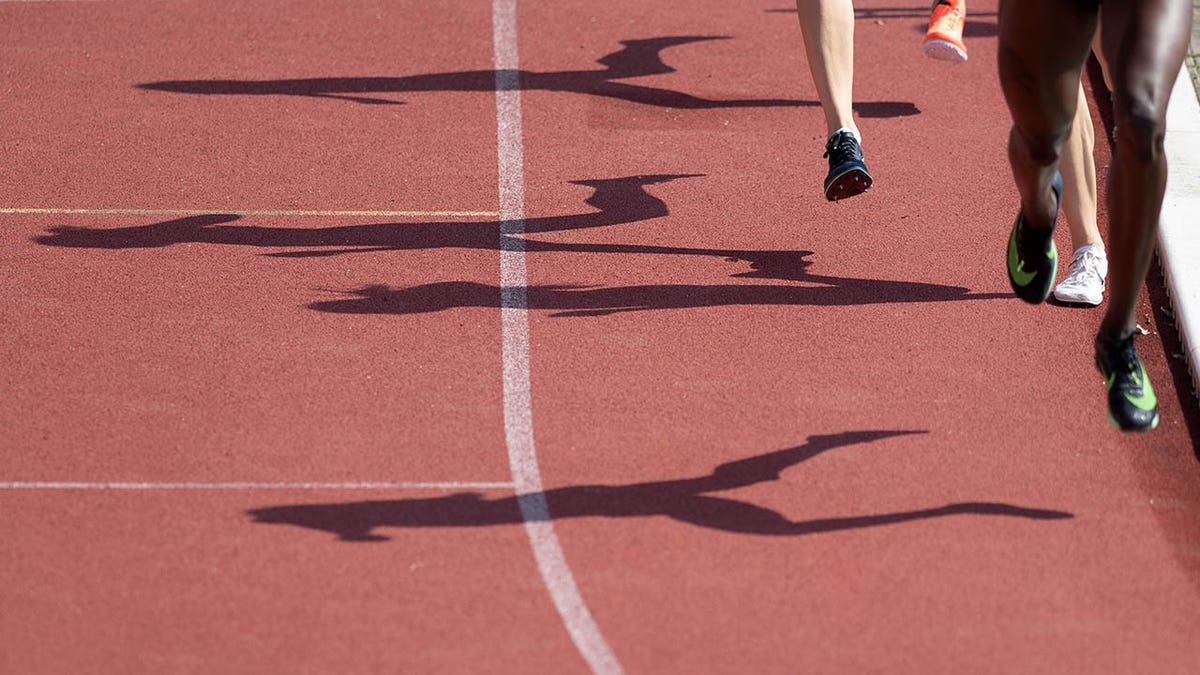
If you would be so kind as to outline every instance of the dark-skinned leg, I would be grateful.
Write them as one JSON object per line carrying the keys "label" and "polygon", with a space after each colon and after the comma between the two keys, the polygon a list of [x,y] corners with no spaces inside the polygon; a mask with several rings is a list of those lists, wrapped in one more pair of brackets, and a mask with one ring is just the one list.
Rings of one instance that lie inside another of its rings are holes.
{"label": "dark-skinned leg", "polygon": [[1101,9],[1105,28],[1101,46],[1111,70],[1116,143],[1108,182],[1109,244],[1111,270],[1110,301],[1099,331],[1102,336],[1123,338],[1135,333],[1137,299],[1152,259],[1167,174],[1164,144],[1166,107],[1189,41],[1192,8],[1190,0],[1106,0]]}
{"label": "dark-skinned leg", "polygon": [[1008,154],[1021,203],[1020,213],[1010,234],[1008,260],[1010,282],[1019,297],[1035,304],[1048,298],[1056,272],[1057,258],[1052,235],[1062,191],[1058,165],[1075,116],[1080,76],[1097,26],[1098,8],[1090,0],[1002,0],[1000,8],[998,61],[1001,87],[1012,118]]}
{"label": "dark-skinned leg", "polygon": [[1096,340],[1096,365],[1106,380],[1110,422],[1124,431],[1144,431],[1155,428],[1159,420],[1157,398],[1134,347],[1138,295],[1151,262],[1167,174],[1164,146],[1166,107],[1185,52],[1191,25],[1191,0],[1106,0],[1102,8],[1104,27],[1100,45],[1111,70],[1115,132],[1115,146],[1107,193],[1110,220],[1109,247],[1112,263],[1112,294]]}

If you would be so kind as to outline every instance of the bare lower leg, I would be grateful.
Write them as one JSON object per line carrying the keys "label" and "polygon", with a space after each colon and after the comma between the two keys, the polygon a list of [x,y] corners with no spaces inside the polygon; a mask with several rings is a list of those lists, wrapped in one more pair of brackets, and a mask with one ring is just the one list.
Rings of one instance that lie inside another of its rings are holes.
{"label": "bare lower leg", "polygon": [[1189,0],[1145,0],[1133,3],[1117,3],[1103,5],[1104,27],[1102,43],[1112,81],[1116,142],[1106,198],[1110,222],[1109,245],[1111,300],[1098,332],[1105,337],[1126,337],[1135,331],[1138,296],[1151,263],[1167,175],[1164,147],[1166,106],[1187,46],[1192,10]]}
{"label": "bare lower leg", "polygon": [[1097,196],[1095,164],[1093,155],[1094,141],[1094,130],[1082,82],[1079,87],[1078,104],[1071,131],[1064,148],[1060,163],[1060,168],[1064,182],[1062,210],[1069,227],[1074,250],[1090,244],[1103,250],[1104,244],[1097,226]]}
{"label": "bare lower leg", "polygon": [[1160,137],[1153,152],[1143,154],[1139,143],[1128,138],[1133,132],[1124,132],[1131,124],[1118,121],[1118,142],[1109,178],[1107,206],[1110,218],[1109,251],[1111,276],[1109,305],[1099,330],[1101,336],[1126,337],[1135,331],[1138,296],[1153,257],[1158,219],[1165,188],[1167,168]]}
{"label": "bare lower leg", "polygon": [[1101,67],[1101,74],[1106,88],[1111,92],[1113,88],[1113,84],[1111,79],[1108,62],[1100,46],[1101,36],[1103,28],[1102,22],[1097,25],[1097,33],[1093,45],[1093,54]]}
{"label": "bare lower leg", "polygon": [[850,0],[796,0],[807,57],[813,79],[827,123],[827,135],[831,135],[841,127],[858,133],[852,114],[853,48],[854,18],[853,6]]}
{"label": "bare lower leg", "polygon": [[1036,139],[1025,136],[1018,127],[1014,126],[1010,133],[1008,152],[1015,183],[1020,194],[1021,212],[1026,224],[1033,230],[1042,231],[1054,227],[1059,201],[1051,189],[1053,178],[1058,169],[1062,146],[1069,131],[1061,128],[1057,134],[1049,134]]}
{"label": "bare lower leg", "polygon": [[1008,147],[1009,161],[1021,201],[1021,214],[1031,230],[1046,230],[1053,227],[1059,203],[1050,187],[1076,116],[1080,73],[1090,47],[1095,28],[1096,11],[1081,4],[1048,2],[1040,0],[1008,0],[1000,4],[1000,21],[998,62],[1001,86],[1013,120]]}

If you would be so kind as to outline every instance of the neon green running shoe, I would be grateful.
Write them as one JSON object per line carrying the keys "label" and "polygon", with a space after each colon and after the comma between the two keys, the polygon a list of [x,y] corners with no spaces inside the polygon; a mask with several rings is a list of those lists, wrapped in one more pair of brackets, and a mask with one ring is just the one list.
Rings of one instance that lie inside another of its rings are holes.
{"label": "neon green running shoe", "polygon": [[1105,378],[1108,391],[1108,419],[1113,426],[1123,431],[1150,431],[1160,423],[1156,396],[1154,390],[1135,350],[1134,334],[1124,339],[1098,336],[1095,343],[1097,368]]}
{"label": "neon green running shoe", "polygon": [[[1057,271],[1057,251],[1054,241],[1054,224],[1045,231],[1039,232],[1028,227],[1022,213],[1018,212],[1008,241],[1007,260],[1008,277],[1014,293],[1023,300],[1032,304],[1042,303],[1049,297]],[[1050,185],[1057,200],[1055,215],[1056,221],[1063,188],[1062,174],[1056,172]]]}

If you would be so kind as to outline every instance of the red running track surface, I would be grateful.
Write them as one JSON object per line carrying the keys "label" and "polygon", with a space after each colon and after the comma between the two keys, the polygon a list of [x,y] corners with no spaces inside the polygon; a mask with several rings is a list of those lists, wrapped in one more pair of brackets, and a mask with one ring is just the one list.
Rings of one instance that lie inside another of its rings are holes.
{"label": "red running track surface", "polygon": [[[501,252],[497,149],[513,130],[498,124],[491,6],[488,2],[0,2],[4,114],[0,245],[3,262],[0,520],[0,672],[309,672],[1186,672],[1200,660],[1200,473],[1194,448],[1198,420],[1156,272],[1144,300],[1142,354],[1161,398],[1163,425],[1144,437],[1110,430],[1089,347],[1101,310],[1025,305],[1010,295],[1001,258],[1016,199],[1003,152],[1008,119],[995,78],[995,2],[973,3],[964,68],[922,60],[923,4],[885,0],[857,3],[855,101],[875,188],[838,205],[821,198],[823,123],[788,3],[519,2],[517,17],[531,420],[543,492],[516,499],[506,439],[504,353]],[[548,549],[531,550],[555,541],[571,576],[543,579]],[[550,520],[524,526],[544,498]],[[1103,179],[1110,153],[1096,149]]]}

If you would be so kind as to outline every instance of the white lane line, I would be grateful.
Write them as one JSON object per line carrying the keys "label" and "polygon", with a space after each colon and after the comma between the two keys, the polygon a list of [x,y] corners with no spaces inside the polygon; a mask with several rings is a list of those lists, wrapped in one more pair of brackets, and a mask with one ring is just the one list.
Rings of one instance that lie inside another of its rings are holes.
{"label": "white lane line", "polygon": [[529,335],[527,312],[527,280],[523,242],[524,224],[523,161],[516,19],[516,0],[493,0],[494,65],[496,76],[497,138],[501,247],[500,256],[504,420],[510,465],[526,530],[541,576],[574,644],[594,673],[607,675],[624,672],[601,633],[581,595],[555,533],[543,489],[535,451],[530,390]]}
{"label": "white lane line", "polygon": [[0,207],[0,214],[28,214],[128,215],[179,216],[224,215],[281,217],[279,216],[354,217],[414,217],[418,218],[431,217],[499,217],[499,211],[406,210],[270,210],[170,209],[96,208],[30,208]]}
{"label": "white lane line", "polygon": [[512,489],[516,486],[510,482],[75,482],[63,481],[16,481],[12,482],[0,482],[0,490],[77,490],[182,491],[193,490],[228,491],[251,490],[447,490],[472,489]]}

